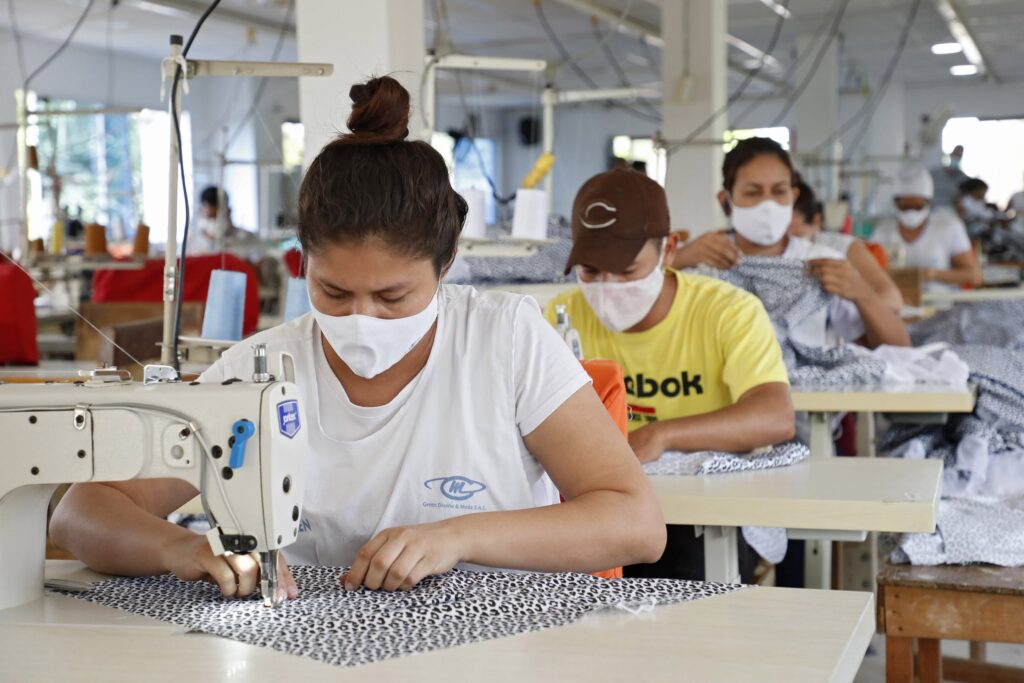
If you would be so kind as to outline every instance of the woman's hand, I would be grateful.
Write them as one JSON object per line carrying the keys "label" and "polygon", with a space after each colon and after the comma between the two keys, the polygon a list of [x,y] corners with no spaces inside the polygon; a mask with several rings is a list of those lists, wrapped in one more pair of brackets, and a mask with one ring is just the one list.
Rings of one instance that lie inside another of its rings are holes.
{"label": "woman's hand", "polygon": [[[164,548],[165,566],[178,578],[186,581],[205,580],[217,585],[225,598],[249,596],[257,589],[259,581],[259,563],[254,554],[229,554],[222,556],[214,555],[205,536],[191,533],[176,539]],[[289,600],[298,597],[298,589],[287,565],[283,553],[278,552],[278,588]]]}
{"label": "woman's hand", "polygon": [[809,274],[819,278],[825,290],[830,293],[855,302],[872,296],[872,291],[864,279],[848,260],[842,259],[814,259],[807,262]]}
{"label": "woman's hand", "polygon": [[660,458],[667,448],[661,427],[659,423],[652,423],[630,433],[628,437],[629,444],[633,449],[638,459],[642,463],[652,462]]}
{"label": "woman's hand", "polygon": [[386,591],[409,590],[427,576],[443,573],[451,569],[463,559],[464,551],[461,540],[450,522],[433,523],[387,529],[381,532],[361,548],[351,568],[342,578],[346,590],[355,591],[361,586],[375,590],[381,589]]}
{"label": "woman's hand", "polygon": [[737,265],[741,256],[739,249],[724,232],[718,231],[703,234],[677,250],[673,265],[677,268],[691,268],[704,264],[720,269],[730,269]]}

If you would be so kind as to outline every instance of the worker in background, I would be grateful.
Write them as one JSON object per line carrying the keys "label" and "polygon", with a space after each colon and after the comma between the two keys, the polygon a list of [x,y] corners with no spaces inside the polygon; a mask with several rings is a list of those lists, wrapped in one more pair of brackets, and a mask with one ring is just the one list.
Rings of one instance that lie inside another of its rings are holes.
{"label": "worker in background", "polygon": [[932,206],[939,207],[953,207],[959,197],[959,189],[961,184],[969,178],[961,168],[965,148],[961,145],[957,145],[949,155],[947,163],[939,167],[929,170],[933,183],[933,189]]}
{"label": "worker in background", "polygon": [[1024,232],[1024,189],[1013,194],[1008,201],[1006,208],[1006,212],[1011,219],[1009,226],[1014,232]]}
{"label": "worker in background", "polygon": [[830,248],[844,255],[880,299],[898,313],[904,304],[898,287],[886,271],[875,258],[863,240],[840,232],[823,230],[823,206],[817,199],[813,189],[796,175],[797,179],[794,188],[797,194],[793,209],[793,218],[789,228],[789,235],[812,241],[816,244]]}
{"label": "worker in background", "polygon": [[[746,452],[793,438],[794,420],[786,371],[772,325],[761,303],[753,296],[726,283],[707,277],[677,272],[671,268],[679,238],[671,233],[666,195],[660,184],[633,169],[616,169],[591,177],[576,194],[571,217],[573,245],[565,270],[576,269],[579,288],[555,298],[548,307],[548,320],[554,324],[556,306],[565,305],[587,358],[609,359],[623,366],[631,411],[629,442],[640,462],[655,461],[666,451],[707,451]],[[690,526],[670,526],[666,553],[657,564],[626,568],[626,575],[699,579],[703,577],[703,545]],[[741,570],[749,581],[757,558],[741,539]]]}
{"label": "worker in background", "polygon": [[897,217],[879,221],[872,236],[874,241],[884,245],[902,245],[906,252],[906,266],[921,268],[926,288],[939,289],[965,285],[980,285],[983,277],[964,224],[951,208],[932,206],[933,188],[932,176],[922,166],[910,165],[898,171],[894,192]]}
{"label": "worker in background", "polygon": [[910,340],[906,327],[890,303],[882,301],[868,282],[843,254],[832,248],[789,234],[794,204],[799,198],[799,190],[793,186],[793,166],[789,154],[776,142],[768,138],[755,137],[739,142],[725,157],[723,164],[723,188],[717,197],[729,219],[733,231],[700,236],[680,250],[674,261],[677,267],[694,267],[702,263],[720,268],[723,241],[730,241],[733,248],[725,262],[727,267],[735,266],[743,255],[780,257],[805,261],[810,274],[819,278],[825,290],[838,297],[823,319],[824,329],[813,331],[813,336],[830,345],[841,339],[873,348],[883,344],[909,346]]}
{"label": "worker in background", "polygon": [[[189,253],[207,253],[217,251],[219,247],[217,238],[218,232],[218,213],[220,202],[220,194],[218,186],[208,186],[200,193],[200,207],[198,219],[194,224],[194,232],[190,232],[188,248]],[[232,220],[230,204],[227,193],[223,193],[225,206],[224,229],[223,239],[219,244],[225,247],[236,246],[255,240],[255,236],[251,233],[234,225]]]}
{"label": "worker in background", "polygon": [[988,183],[979,178],[969,178],[960,185],[960,195],[956,204],[956,211],[965,225],[968,236],[972,239],[977,239],[988,235],[1000,216],[996,207],[987,202]]}
{"label": "worker in background", "polygon": [[[298,539],[282,553],[299,564],[353,565],[342,578],[345,589],[408,589],[427,577],[463,564],[538,571],[594,571],[658,558],[664,549],[664,521],[651,487],[626,441],[591,386],[587,374],[529,297],[442,283],[455,254],[468,206],[451,186],[446,162],[428,143],[408,140],[410,94],[393,78],[383,77],[353,86],[349,132],[328,143],[312,162],[299,189],[299,237],[304,251],[312,312],[236,345],[200,377],[203,383],[250,375],[252,344],[266,344],[268,356],[292,355],[309,441],[306,490]],[[52,537],[91,567],[112,574],[146,575],[172,572],[183,580],[213,579],[227,596],[250,594],[257,584],[257,569],[250,555],[213,556],[206,539],[163,519],[198,493],[179,479],[74,485],[53,515]],[[293,598],[298,591],[284,566],[281,578]]]}

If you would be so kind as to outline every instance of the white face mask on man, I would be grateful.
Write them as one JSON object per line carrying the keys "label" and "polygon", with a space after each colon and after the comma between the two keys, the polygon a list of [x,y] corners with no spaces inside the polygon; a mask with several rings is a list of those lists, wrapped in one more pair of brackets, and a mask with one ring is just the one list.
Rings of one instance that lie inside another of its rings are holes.
{"label": "white face mask on man", "polygon": [[897,211],[900,224],[907,228],[917,228],[923,225],[930,216],[930,207],[925,207],[920,209],[910,209]]}
{"label": "white face mask on man", "polygon": [[633,327],[646,317],[653,307],[662,290],[664,282],[664,269],[662,265],[665,241],[663,240],[659,252],[659,259],[652,271],[641,279],[622,282],[586,282],[580,279],[579,285],[586,301],[604,326],[614,332],[622,332]]}
{"label": "white face mask on man", "polygon": [[767,199],[751,207],[739,207],[730,199],[730,224],[737,233],[750,242],[762,246],[770,246],[780,241],[787,232],[792,220],[793,208],[791,204],[783,205],[771,199]]}
{"label": "white face mask on man", "polygon": [[395,365],[411,351],[428,332],[438,316],[438,292],[436,292],[422,311],[414,315],[395,319],[383,319],[357,314],[342,316],[331,316],[311,307],[315,320],[330,345],[346,365],[357,375],[366,379],[372,379]]}

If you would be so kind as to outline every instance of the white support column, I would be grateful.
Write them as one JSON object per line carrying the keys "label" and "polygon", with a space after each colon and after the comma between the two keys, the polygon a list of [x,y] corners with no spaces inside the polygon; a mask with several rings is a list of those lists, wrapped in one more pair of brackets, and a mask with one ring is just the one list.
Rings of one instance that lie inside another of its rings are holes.
{"label": "white support column", "polygon": [[[892,211],[893,181],[902,163],[899,158],[903,156],[907,145],[907,132],[905,124],[905,91],[902,83],[891,83],[879,102],[865,137],[855,155],[867,155],[869,163],[857,165],[876,168],[882,177],[863,183],[865,198],[872,201],[865,209],[874,212]],[[938,165],[940,161],[938,154],[923,162],[930,167]],[[860,188],[855,188],[855,195],[860,196]],[[940,149],[940,144],[935,144],[934,149]],[[873,194],[869,194],[872,189],[876,190]]]}
{"label": "white support column", "polygon": [[421,107],[419,95],[420,82],[425,60],[424,3],[404,0],[296,0],[296,30],[299,61],[334,63],[333,76],[322,78],[300,79],[299,86],[301,119],[305,126],[305,155],[304,166],[308,166],[324,145],[340,131],[345,131],[345,121],[352,109],[348,94],[351,86],[372,76],[392,75],[410,92],[412,113],[410,131],[413,136],[423,127],[415,124]]}
{"label": "white support column", "polygon": [[[670,141],[685,138],[725,104],[727,93],[727,67],[726,54],[727,2],[700,0],[674,0],[662,4],[662,22],[664,42],[662,58],[662,100],[663,136]],[[701,140],[721,140],[727,119],[723,114],[700,134],[694,144],[681,147],[672,154],[668,163],[666,188],[673,229],[684,229],[695,235],[720,227],[725,221],[715,197],[721,186],[722,147],[718,144],[700,144]]]}
{"label": "white support column", "polygon": [[[793,134],[791,147],[799,156],[812,153],[836,131],[839,121],[838,40],[833,40],[825,51],[809,83],[794,107],[791,130]],[[841,145],[838,139],[815,154],[818,164],[802,163],[800,169],[805,181],[814,189],[822,202],[838,199],[839,187],[839,167],[833,163],[841,157]],[[816,62],[825,36],[807,34],[797,37],[798,66],[795,72],[795,83],[802,83]]]}

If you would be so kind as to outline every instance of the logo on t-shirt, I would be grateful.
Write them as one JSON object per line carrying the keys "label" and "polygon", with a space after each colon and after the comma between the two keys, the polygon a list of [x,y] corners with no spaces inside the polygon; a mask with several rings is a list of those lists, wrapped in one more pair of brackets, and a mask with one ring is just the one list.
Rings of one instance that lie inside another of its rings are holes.
{"label": "logo on t-shirt", "polygon": [[424,482],[425,489],[438,490],[447,498],[455,501],[463,501],[468,500],[478,493],[487,489],[486,485],[482,483],[463,476],[450,476],[431,479]]}
{"label": "logo on t-shirt", "polygon": [[675,398],[679,396],[689,397],[691,394],[702,395],[704,391],[701,382],[702,376],[698,374],[691,375],[686,371],[682,371],[678,377],[674,376],[661,380],[648,377],[641,373],[634,376],[626,376],[625,381],[626,394],[640,398],[651,398],[660,395],[670,398]]}
{"label": "logo on t-shirt", "polygon": [[289,438],[293,438],[299,431],[301,426],[298,409],[298,404],[296,400],[288,400],[277,404],[277,413],[279,424],[280,433]]}

